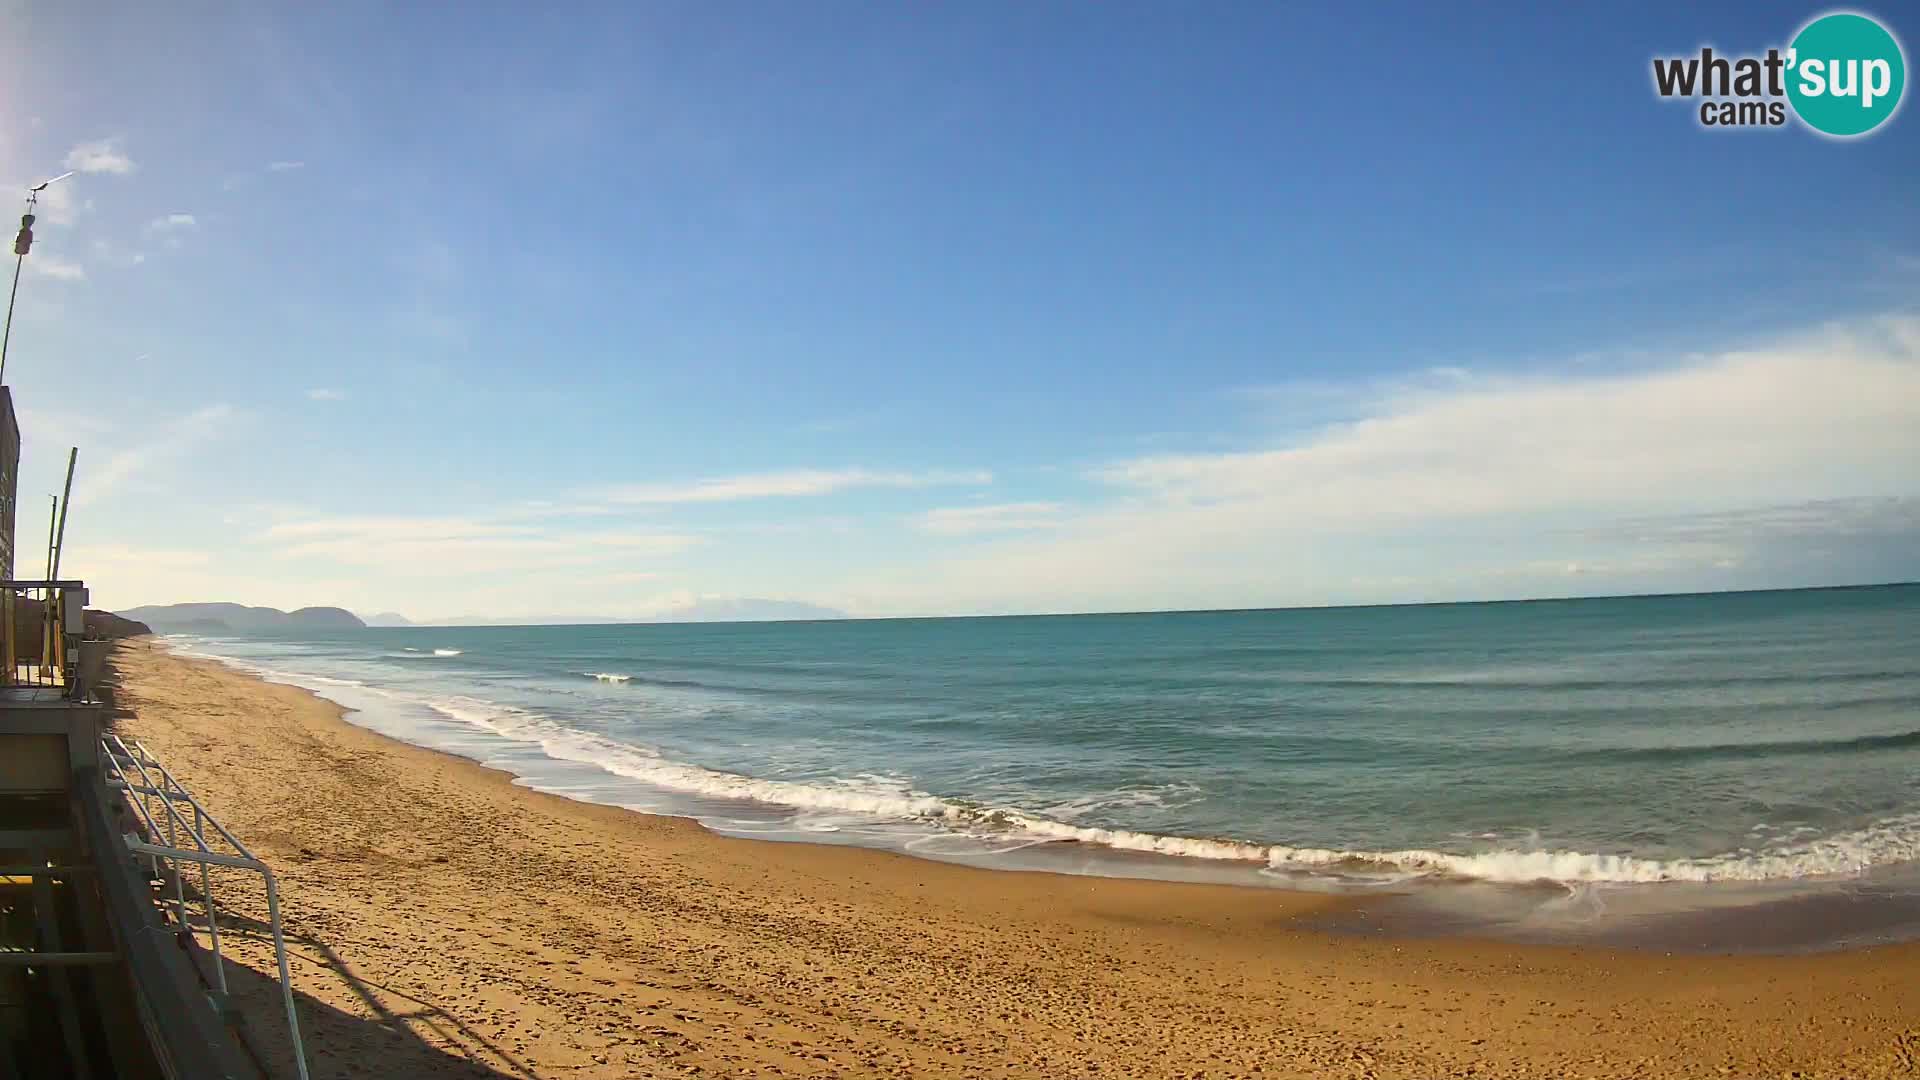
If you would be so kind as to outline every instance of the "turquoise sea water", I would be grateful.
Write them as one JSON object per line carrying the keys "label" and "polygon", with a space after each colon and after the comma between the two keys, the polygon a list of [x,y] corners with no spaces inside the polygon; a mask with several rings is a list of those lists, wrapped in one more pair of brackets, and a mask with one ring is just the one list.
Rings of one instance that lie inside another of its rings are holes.
{"label": "turquoise sea water", "polygon": [[294,638],[174,637],[172,645],[309,687],[358,711],[353,718],[379,730],[504,767],[539,788],[649,810],[691,814],[724,831],[867,844],[990,863],[1054,851],[1144,852],[1296,882],[1369,885],[1423,878],[1516,882],[1769,882],[1840,879],[1920,861],[1920,585],[1857,589],[1385,608],[755,624],[378,629]]}

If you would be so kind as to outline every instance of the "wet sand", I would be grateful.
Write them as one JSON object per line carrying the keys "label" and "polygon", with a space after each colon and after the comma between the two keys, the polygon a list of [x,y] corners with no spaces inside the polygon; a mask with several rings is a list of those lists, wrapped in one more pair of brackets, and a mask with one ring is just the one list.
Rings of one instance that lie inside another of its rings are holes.
{"label": "wet sand", "polygon": [[[1332,933],[1312,927],[1359,918],[1366,902],[1278,890],[978,870],[876,851],[722,838],[690,822],[573,802],[516,786],[506,774],[358,729],[320,698],[132,641],[115,650],[121,730],[142,740],[279,874],[314,1076],[727,1077],[1745,1077],[1884,1078],[1920,1076],[1920,945],[1798,956],[1714,956]],[[236,996],[269,1061],[290,1077],[270,982],[236,969]],[[253,972],[269,973],[270,951],[235,928],[227,950]],[[260,899],[239,888],[218,894],[240,916],[260,916]]]}

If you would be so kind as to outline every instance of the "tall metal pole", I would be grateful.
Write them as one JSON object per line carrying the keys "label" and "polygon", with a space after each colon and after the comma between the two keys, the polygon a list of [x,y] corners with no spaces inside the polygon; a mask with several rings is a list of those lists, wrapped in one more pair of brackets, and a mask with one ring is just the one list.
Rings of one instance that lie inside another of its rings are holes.
{"label": "tall metal pole", "polygon": [[64,546],[64,530],[71,497],[71,492],[77,456],[77,447],[72,447],[70,451],[69,463],[63,495],[60,502],[58,528],[51,571],[50,581],[58,580],[61,553]]}
{"label": "tall metal pole", "polygon": [[24,256],[23,254],[16,256],[16,263],[5,321],[4,334],[0,334],[0,385],[4,385],[5,367],[7,346],[10,342],[10,332],[15,300],[17,293]]}
{"label": "tall metal pole", "polygon": [[[50,584],[39,590],[41,606],[40,659],[39,675],[42,679],[52,678],[55,631],[54,594]],[[50,495],[49,538],[47,553],[47,581],[52,582],[54,573],[56,522],[60,505],[59,497]]]}
{"label": "tall metal pole", "polygon": [[49,536],[47,548],[46,573],[48,582],[53,580],[54,552],[56,525],[60,501],[58,496],[50,495]]}
{"label": "tall metal pole", "polygon": [[75,174],[71,170],[29,188],[20,229],[15,241],[16,265],[9,298],[4,331],[0,331],[0,385],[4,385],[5,366],[13,313],[24,257],[29,251],[33,240],[32,227],[36,219],[33,212],[40,194],[52,185],[70,177]]}

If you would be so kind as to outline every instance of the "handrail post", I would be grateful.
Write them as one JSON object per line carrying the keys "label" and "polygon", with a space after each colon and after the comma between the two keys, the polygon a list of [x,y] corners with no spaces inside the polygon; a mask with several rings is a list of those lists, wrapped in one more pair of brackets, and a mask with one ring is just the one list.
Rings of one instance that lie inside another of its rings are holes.
{"label": "handrail post", "polygon": [[[144,820],[155,842],[141,842],[130,836],[123,837],[130,851],[147,856],[157,868],[162,859],[172,868],[176,889],[181,894],[177,909],[183,931],[191,937],[195,929],[185,916],[182,873],[178,864],[183,861],[199,862],[202,872],[202,900],[212,944],[219,992],[228,994],[218,917],[211,886],[211,868],[218,866],[259,872],[266,894],[269,927],[275,951],[284,1007],[300,1080],[311,1080],[298,1019],[280,911],[278,883],[270,868],[259,860],[138,740],[131,749],[117,734],[106,734],[99,745],[106,762],[103,778],[110,772]],[[196,846],[191,851],[176,844],[159,845],[159,826],[151,811],[151,799],[157,794],[165,805],[169,821],[167,836],[175,841],[183,830]],[[207,843],[206,832],[209,824],[238,854],[215,852]],[[131,765],[143,781],[136,792],[124,766]],[[194,818],[190,823],[176,805],[183,800],[192,808]]]}
{"label": "handrail post", "polygon": [[272,872],[262,865],[260,871],[265,882],[269,911],[269,921],[276,951],[285,1009],[291,1035],[300,1080],[309,1080],[303,1045],[296,1014],[295,1002],[291,989],[290,973],[279,911],[277,882]]}
{"label": "handrail post", "polygon": [[[225,972],[220,933],[211,885],[211,865],[203,861],[200,865],[202,881],[201,899],[210,934],[216,980],[221,994],[228,995],[229,988]],[[202,812],[196,803],[194,807],[194,835],[198,845],[203,850],[207,849],[202,822]],[[178,787],[178,782],[162,770],[171,785]],[[179,788],[181,794],[185,795],[184,788]]]}
{"label": "handrail post", "polygon": [[[175,889],[175,915],[182,932],[191,934],[192,930],[185,909],[183,881],[176,867],[172,873]],[[171,799],[161,796],[167,812],[166,833],[169,847],[178,849],[176,823],[183,828],[186,823]],[[141,776],[145,787],[149,792],[162,789],[155,782],[141,759],[147,756],[142,746],[139,757],[128,751],[127,757]],[[153,818],[150,806],[151,794],[143,793],[144,813],[150,827],[156,831],[156,841],[159,824]],[[156,856],[152,861],[155,876],[165,882],[160,872],[159,860]],[[126,746],[117,734],[108,736],[124,753]],[[124,780],[124,771],[120,770],[116,761],[116,768]]]}

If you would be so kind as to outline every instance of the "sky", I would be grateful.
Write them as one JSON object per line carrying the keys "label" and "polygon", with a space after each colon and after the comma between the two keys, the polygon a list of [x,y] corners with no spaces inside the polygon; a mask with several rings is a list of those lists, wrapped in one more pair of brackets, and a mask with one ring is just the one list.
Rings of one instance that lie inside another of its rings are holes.
{"label": "sky", "polygon": [[[194,12],[0,0],[0,193],[76,169],[48,193],[22,279],[6,372],[24,432],[19,534],[42,536],[70,444],[81,450],[62,576],[84,576],[100,606],[216,600],[440,617],[650,616],[714,598],[786,599],[874,616],[1384,603],[1883,582],[1920,578],[1920,125],[1910,106],[1869,138],[1837,142],[1801,128],[1713,132],[1651,89],[1651,57],[1781,46],[1819,7],[1792,5],[1327,5],[684,3],[577,5],[203,5]],[[1895,34],[1920,34],[1911,10],[1887,8]]]}

